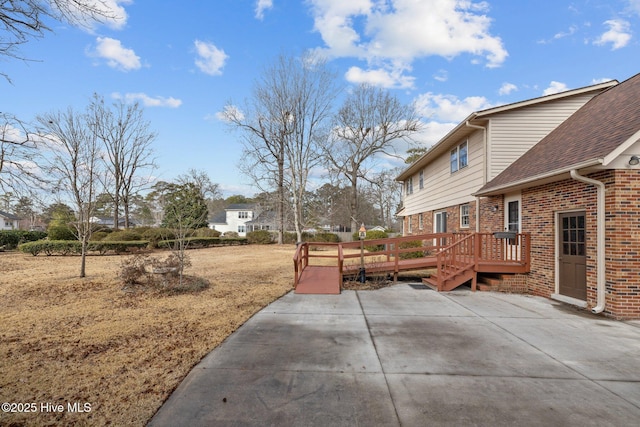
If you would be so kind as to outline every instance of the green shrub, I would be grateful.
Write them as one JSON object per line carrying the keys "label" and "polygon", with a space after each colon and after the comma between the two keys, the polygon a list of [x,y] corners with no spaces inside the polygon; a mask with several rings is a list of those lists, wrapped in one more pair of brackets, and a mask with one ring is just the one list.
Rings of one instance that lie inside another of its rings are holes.
{"label": "green shrub", "polygon": [[[412,241],[404,241],[399,244],[399,249],[418,248],[422,248],[423,244],[422,240],[416,240]],[[421,251],[405,252],[400,253],[399,258],[402,259],[407,259],[420,258],[424,256],[424,250],[419,250]]]}
{"label": "green shrub", "polygon": [[327,232],[320,232],[315,234],[313,237],[313,241],[318,242],[339,243],[340,239],[338,235],[333,233]]}
{"label": "green shrub", "polygon": [[200,228],[196,230],[195,231],[194,236],[197,237],[218,237],[221,235],[220,231],[208,228]]}
{"label": "green shrub", "polygon": [[0,233],[0,247],[8,250],[16,248],[19,244],[27,242],[34,241],[46,238],[47,234],[41,231],[13,230],[2,230]]}
{"label": "green shrub", "polygon": [[[215,246],[223,246],[242,245],[248,243],[247,238],[238,238],[198,237],[190,237],[184,239],[187,245],[187,248],[199,248]],[[158,248],[171,249],[176,247],[178,240],[163,240],[158,242]]]}
{"label": "green shrub", "polygon": [[101,241],[105,239],[106,237],[110,235],[111,234],[105,231],[99,231],[97,232],[93,232],[91,236],[91,241]]}
{"label": "green shrub", "polygon": [[112,242],[117,241],[119,242],[124,241],[134,241],[141,240],[143,236],[133,229],[125,229],[121,230],[115,231],[106,236],[103,240]]}
{"label": "green shrub", "polygon": [[51,240],[77,240],[77,237],[74,231],[70,226],[62,224],[53,224],[48,227],[47,232],[48,238]]}
{"label": "green shrub", "polygon": [[247,233],[247,242],[250,244],[269,244],[274,243],[274,237],[272,233],[266,230],[258,230]]}
{"label": "green shrub", "polygon": [[[82,249],[81,244],[78,240],[38,240],[40,241],[30,242],[19,245],[18,249],[22,252],[31,254],[36,256],[42,253],[48,255],[67,255],[80,254]],[[98,252],[102,254],[112,251],[116,253],[122,253],[136,251],[146,247],[148,243],[147,241],[111,242],[98,241],[96,242],[89,242],[87,249],[88,252]]]}
{"label": "green shrub", "polygon": [[[368,230],[366,233],[365,241],[368,240],[383,239],[388,238],[388,234],[384,231],[374,230]],[[384,245],[365,245],[365,249],[370,252],[376,252],[384,250]],[[353,240],[358,242],[359,238],[359,232],[355,232],[353,235]]]}

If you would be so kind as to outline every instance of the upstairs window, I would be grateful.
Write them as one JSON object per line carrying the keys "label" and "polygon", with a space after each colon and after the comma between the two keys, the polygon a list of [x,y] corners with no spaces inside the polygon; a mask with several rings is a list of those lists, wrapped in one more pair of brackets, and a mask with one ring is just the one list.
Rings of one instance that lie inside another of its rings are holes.
{"label": "upstairs window", "polygon": [[238,218],[241,219],[248,219],[249,217],[248,212],[246,211],[240,211],[238,214]]}
{"label": "upstairs window", "polygon": [[453,149],[450,153],[450,164],[451,174],[467,166],[468,164],[468,142],[466,141],[461,144]]}
{"label": "upstairs window", "polygon": [[411,177],[406,181],[405,186],[405,194],[407,195],[411,195],[413,192],[413,177]]}
{"label": "upstairs window", "polygon": [[419,174],[419,188],[421,191],[424,187],[424,172],[422,169]]}

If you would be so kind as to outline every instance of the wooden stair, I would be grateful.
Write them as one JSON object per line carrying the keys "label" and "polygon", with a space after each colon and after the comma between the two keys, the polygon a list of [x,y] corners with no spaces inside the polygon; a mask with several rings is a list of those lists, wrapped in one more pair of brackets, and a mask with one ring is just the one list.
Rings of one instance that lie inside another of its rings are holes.
{"label": "wooden stair", "polygon": [[442,292],[443,291],[450,291],[470,281],[472,289],[475,291],[476,285],[476,272],[472,269],[465,270],[462,270],[455,275],[447,279],[439,287],[439,283],[437,274],[431,275],[430,277],[422,279],[423,283],[431,287],[435,290]]}

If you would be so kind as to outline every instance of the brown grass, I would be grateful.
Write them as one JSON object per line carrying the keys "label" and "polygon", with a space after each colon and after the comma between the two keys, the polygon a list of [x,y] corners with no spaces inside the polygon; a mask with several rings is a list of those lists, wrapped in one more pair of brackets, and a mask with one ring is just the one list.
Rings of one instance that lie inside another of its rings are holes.
{"label": "brown grass", "polygon": [[[76,257],[36,257],[15,253],[0,253],[0,402],[36,403],[37,413],[0,413],[0,425],[144,425],[196,363],[261,308],[292,289],[294,246],[243,246],[189,251],[193,266],[185,273],[208,279],[211,287],[196,293],[172,295],[151,290],[126,293],[117,277],[123,256],[88,257],[86,279],[77,278],[80,259]],[[69,403],[90,403],[90,412],[71,413],[66,410]],[[63,413],[43,413],[41,404],[64,405]]]}

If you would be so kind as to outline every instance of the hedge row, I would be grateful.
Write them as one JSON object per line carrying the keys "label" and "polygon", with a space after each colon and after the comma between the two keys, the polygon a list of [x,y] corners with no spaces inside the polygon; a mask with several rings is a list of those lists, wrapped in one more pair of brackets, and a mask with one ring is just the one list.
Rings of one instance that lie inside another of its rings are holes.
{"label": "hedge row", "polygon": [[[31,254],[34,256],[43,253],[47,255],[67,255],[80,254],[82,249],[80,241],[62,240],[39,240],[39,241],[24,243],[17,247],[22,252]],[[146,248],[149,245],[147,241],[110,242],[98,242],[90,241],[87,247],[88,252],[96,252],[103,254],[111,251],[117,253],[131,252]]]}
{"label": "hedge row", "polygon": [[0,233],[0,248],[6,249],[8,250],[15,249],[19,244],[27,242],[36,241],[47,237],[47,233],[40,231],[14,230],[2,230]]}
{"label": "hedge row", "polygon": [[[74,240],[40,240],[21,244],[17,247],[21,252],[31,254],[35,256],[41,253],[48,255],[72,255],[81,253],[81,242]],[[146,240],[138,240],[134,241],[92,241],[88,242],[87,251],[101,254],[105,254],[109,252],[120,253],[133,252],[148,248],[150,242]],[[247,238],[227,238],[205,237],[192,237],[186,239],[189,248],[201,248],[215,246],[223,246],[247,244]],[[157,243],[157,247],[170,249],[176,246],[176,240],[165,240]]]}
{"label": "hedge row", "polygon": [[[189,237],[184,239],[188,248],[200,248],[216,246],[224,246],[243,245],[248,243],[247,238],[231,238],[209,237]],[[158,242],[157,243],[157,247],[161,248],[170,249],[174,248],[179,240],[163,240]]]}

